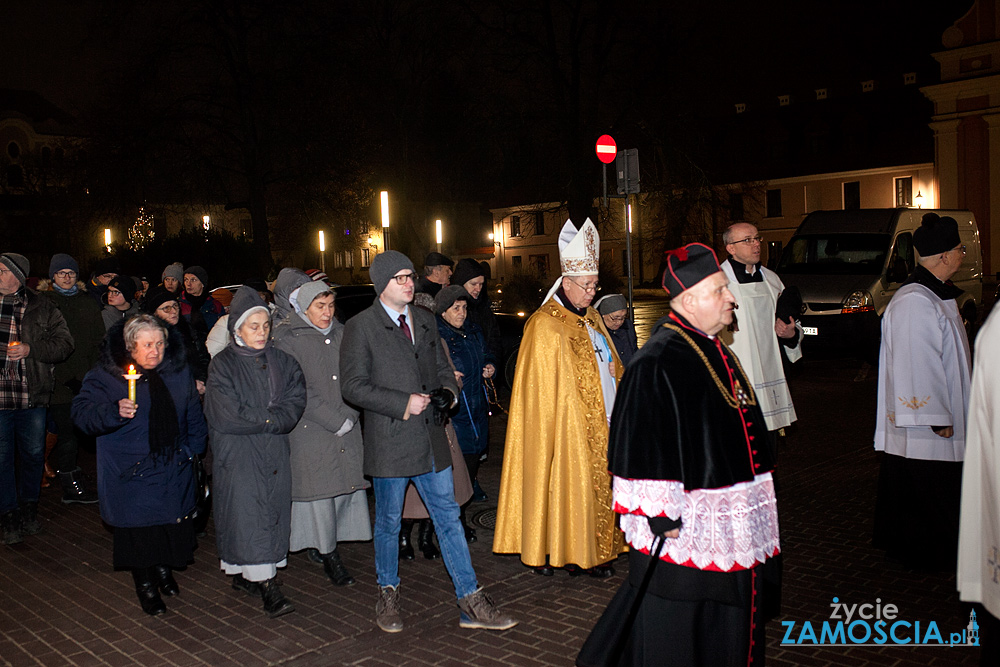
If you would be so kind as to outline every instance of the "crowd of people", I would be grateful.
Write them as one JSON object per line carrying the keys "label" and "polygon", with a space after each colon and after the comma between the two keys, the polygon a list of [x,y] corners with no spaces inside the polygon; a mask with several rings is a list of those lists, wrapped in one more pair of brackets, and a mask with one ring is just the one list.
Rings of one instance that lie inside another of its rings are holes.
{"label": "crowd of people", "polygon": [[[430,253],[421,278],[406,255],[389,250],[376,256],[369,269],[376,297],[371,306],[345,322],[337,317],[336,289],[322,272],[284,268],[270,287],[262,280],[211,293],[205,268],[171,263],[156,286],[120,274],[111,260],[101,260],[85,282],[73,257],[57,253],[37,290],[29,287],[29,261],[16,253],[0,253],[0,427],[0,519],[4,544],[15,544],[41,531],[37,501],[45,479],[59,479],[65,503],[95,503],[113,534],[112,565],[131,572],[142,611],[157,616],[180,590],[174,574],[190,565],[204,524],[204,486],[210,478],[219,566],[235,589],[258,598],[271,618],[295,611],[276,575],[291,553],[305,553],[337,587],[356,583],[337,550],[341,542],[372,541],[378,590],[374,621],[386,633],[404,629],[399,561],[413,559],[412,528],[419,525],[417,547],[426,559],[442,559],[453,583],[461,627],[506,630],[518,621],[498,608],[477,580],[468,546],[478,538],[465,517],[469,502],[488,497],[476,478],[490,446],[487,390],[503,355],[480,264]],[[672,307],[640,350],[625,297],[614,293],[597,298],[601,238],[589,219],[580,228],[568,220],[559,236],[561,274],[524,329],[511,398],[492,550],[516,554],[537,575],[612,577],[618,556],[628,551],[629,574],[577,657],[580,665],[653,664],[668,652],[677,664],[745,664],[764,660],[764,624],[778,609],[781,563],[774,471],[781,434],[796,418],[783,369],[801,358],[801,299],[760,263],[761,237],[753,225],[735,223],[722,235],[729,258],[721,264],[712,248],[696,242],[667,253],[661,282]],[[890,304],[883,321],[876,447],[883,451],[874,543],[914,567],[958,567],[963,599],[982,603],[985,621],[992,624],[1000,596],[979,566],[984,534],[994,530],[980,487],[992,488],[992,414],[975,410],[992,392],[979,367],[993,350],[985,342],[975,371],[950,279],[965,255],[954,220],[928,214],[914,237],[920,265]],[[89,488],[77,462],[80,434],[97,438],[97,490]],[[967,448],[983,465],[962,468]]]}
{"label": "crowd of people", "polygon": [[[437,252],[428,257],[421,307],[411,304],[419,280],[406,257],[390,252],[378,256],[370,269],[378,295],[371,307],[345,325],[337,316],[335,288],[322,272],[284,268],[270,287],[262,280],[212,292],[205,268],[174,263],[164,268],[158,284],[123,274],[112,258],[101,259],[83,280],[77,260],[63,253],[52,256],[47,279],[31,279],[28,259],[15,253],[0,254],[0,336],[5,358],[0,391],[0,518],[3,544],[16,544],[43,530],[37,514],[40,491],[52,478],[61,482],[64,503],[100,504],[100,516],[112,532],[112,566],[131,573],[142,611],[153,616],[168,611],[164,599],[181,592],[175,573],[190,565],[206,520],[205,486],[210,484],[219,566],[234,588],[259,598],[271,618],[295,611],[276,577],[291,553],[305,553],[337,587],[356,583],[337,551],[339,542],[374,540],[379,585],[377,624],[390,633],[402,629],[397,561],[413,555],[403,515],[420,522],[420,547],[427,558],[442,558],[454,580],[462,627],[506,630],[517,621],[501,613],[476,580],[467,544],[478,539],[464,516],[488,442],[488,411],[484,383],[496,373],[499,337],[478,262],[462,260],[451,283],[453,261]],[[92,489],[77,462],[80,440],[96,439],[97,485]],[[382,321],[390,312],[413,323],[386,333]],[[374,531],[368,503],[369,488],[377,498]],[[397,348],[395,358],[385,352],[387,341]]]}

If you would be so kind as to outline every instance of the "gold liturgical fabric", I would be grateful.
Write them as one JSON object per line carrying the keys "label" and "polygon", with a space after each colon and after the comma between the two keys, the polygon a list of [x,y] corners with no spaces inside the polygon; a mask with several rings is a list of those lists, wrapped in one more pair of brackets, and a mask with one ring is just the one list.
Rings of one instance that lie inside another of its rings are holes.
{"label": "gold liturgical fabric", "polygon": [[608,427],[597,360],[585,322],[605,337],[614,358],[616,386],[622,375],[623,367],[600,315],[591,307],[582,318],[550,299],[528,320],[520,348],[508,422],[493,551],[497,553],[519,553],[526,566],[543,566],[548,555],[551,566],[560,567],[570,562],[586,569],[610,561],[626,549],[622,532],[618,529],[612,506],[611,478],[607,464]]}

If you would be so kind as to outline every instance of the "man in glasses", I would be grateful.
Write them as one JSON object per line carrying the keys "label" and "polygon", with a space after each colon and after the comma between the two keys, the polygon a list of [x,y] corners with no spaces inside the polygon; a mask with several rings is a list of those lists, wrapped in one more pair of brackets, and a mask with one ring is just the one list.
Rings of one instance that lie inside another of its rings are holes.
{"label": "man in glasses", "polygon": [[444,563],[452,579],[460,611],[460,627],[505,630],[518,623],[500,612],[477,582],[455,498],[450,454],[444,425],[449,411],[457,405],[458,386],[431,312],[412,306],[416,277],[412,262],[400,252],[388,251],[375,256],[369,270],[378,298],[371,306],[346,322],[343,335],[340,360],[342,397],[364,410],[364,475],[372,477],[376,508],[374,531],[375,564],[379,593],[376,609],[376,624],[387,633],[402,632],[398,567],[398,540],[405,494],[410,481],[415,485],[435,526]]}
{"label": "man in glasses", "polygon": [[14,544],[42,530],[37,514],[44,464],[46,410],[54,387],[53,365],[63,361],[73,352],[74,342],[62,314],[51,302],[26,286],[30,268],[29,260],[19,253],[0,253],[0,534],[3,544]]}
{"label": "man in glasses", "polygon": [[779,314],[779,299],[785,288],[779,277],[761,264],[762,238],[755,226],[747,223],[735,223],[722,234],[726,251],[731,257],[720,266],[730,281],[729,286],[737,303],[732,323],[720,333],[720,337],[733,349],[747,374],[762,408],[768,432],[768,445],[776,457],[778,433],[797,419],[784,372],[781,347],[790,362],[798,361],[802,357],[801,346],[802,330],[799,322],[800,312],[790,317],[782,317],[785,313]]}
{"label": "man in glasses", "polygon": [[966,331],[955,300],[963,291],[950,282],[964,260],[965,252],[955,218],[926,213],[912,240],[919,257],[917,266],[891,300],[882,318],[875,448],[883,452],[876,505],[873,545],[886,550],[888,556],[915,568],[953,570],[956,565],[962,473],[970,392],[971,356]]}
{"label": "man in glasses", "polygon": [[623,366],[601,317],[591,305],[598,289],[599,235],[589,218],[579,230],[570,219],[563,226],[558,242],[562,274],[543,303],[526,324],[518,356],[507,431],[493,551],[500,553],[519,553],[523,563],[543,576],[551,576],[555,567],[563,567],[572,576],[584,574],[601,578],[614,575],[612,563],[625,548],[623,536],[616,526],[607,467],[608,424]]}
{"label": "man in glasses", "polygon": [[51,290],[41,291],[62,313],[74,342],[74,351],[63,361],[54,365],[54,388],[49,407],[49,413],[56,425],[56,442],[48,457],[49,463],[55,470],[63,491],[62,503],[95,504],[98,499],[96,493],[87,487],[77,462],[80,434],[75,427],[70,412],[72,400],[81,386],[84,376],[97,362],[101,342],[105,334],[105,327],[99,307],[78,282],[79,263],[68,254],[58,253],[50,260],[49,275],[52,281]]}

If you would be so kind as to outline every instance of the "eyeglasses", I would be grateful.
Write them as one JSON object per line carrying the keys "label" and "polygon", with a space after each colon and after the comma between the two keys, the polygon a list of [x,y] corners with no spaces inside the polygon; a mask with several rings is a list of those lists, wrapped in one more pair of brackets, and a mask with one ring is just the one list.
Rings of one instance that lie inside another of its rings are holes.
{"label": "eyeglasses", "polygon": [[108,295],[111,296],[118,296],[122,294],[119,290],[109,289],[108,291]]}
{"label": "eyeglasses", "polygon": [[758,244],[762,243],[763,239],[761,235],[755,235],[757,236],[749,237],[744,239],[731,241],[730,243],[735,244],[744,244],[749,245]]}
{"label": "eyeglasses", "polygon": [[964,255],[968,254],[967,253],[967,246],[964,244],[955,249],[959,249],[962,253]]}
{"label": "eyeglasses", "polygon": [[600,288],[598,281],[588,285],[582,284],[566,276],[569,281],[573,283],[586,292],[591,293],[596,293]]}
{"label": "eyeglasses", "polygon": [[66,278],[74,277],[78,274],[74,271],[68,270],[62,270],[52,274],[55,276],[53,277]]}
{"label": "eyeglasses", "polygon": [[609,315],[608,318],[611,322],[624,322],[626,318],[626,316],[625,315],[619,316],[613,316]]}
{"label": "eyeglasses", "polygon": [[4,275],[8,273],[12,273],[13,272],[9,270],[4,268],[0,268],[0,276]]}
{"label": "eyeglasses", "polygon": [[416,281],[416,274],[411,272],[411,273],[402,274],[393,276],[393,278],[397,284],[401,285],[405,285],[408,280]]}
{"label": "eyeglasses", "polygon": [[165,304],[158,307],[157,310],[166,312],[170,313],[171,312],[178,312],[180,309],[179,305],[176,304],[170,305]]}

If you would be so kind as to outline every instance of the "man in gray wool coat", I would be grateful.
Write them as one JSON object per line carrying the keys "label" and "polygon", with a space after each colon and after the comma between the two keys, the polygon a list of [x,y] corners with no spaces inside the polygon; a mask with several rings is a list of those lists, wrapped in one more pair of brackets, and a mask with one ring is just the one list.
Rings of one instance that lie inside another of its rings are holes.
{"label": "man in gray wool coat", "polygon": [[400,252],[390,251],[377,255],[369,270],[379,299],[346,324],[341,349],[342,391],[344,398],[364,410],[364,473],[372,477],[376,504],[374,540],[379,597],[376,606],[376,623],[385,632],[400,632],[403,628],[400,609],[397,542],[406,487],[413,481],[435,525],[444,562],[453,582],[458,600],[461,627],[506,630],[518,622],[500,612],[476,580],[454,496],[450,456],[444,426],[448,412],[455,404],[459,389],[444,352],[433,314],[409,305],[413,299],[416,276],[412,262]]}

